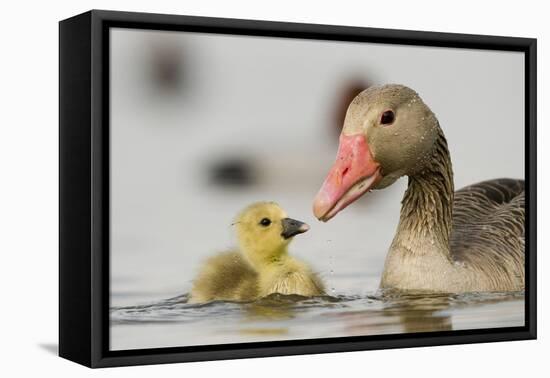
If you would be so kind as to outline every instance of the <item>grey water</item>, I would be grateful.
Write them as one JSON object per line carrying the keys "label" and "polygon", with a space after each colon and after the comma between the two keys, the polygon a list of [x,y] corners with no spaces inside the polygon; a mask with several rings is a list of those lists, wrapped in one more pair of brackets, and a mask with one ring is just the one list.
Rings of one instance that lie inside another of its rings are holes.
{"label": "grey water", "polygon": [[204,304],[187,304],[187,294],[144,305],[113,307],[111,311],[111,350],[233,343],[374,335],[520,326],[524,325],[524,293],[474,293],[450,295],[446,294],[415,294],[385,293],[378,291],[369,295],[359,296],[326,296],[311,298],[274,294],[257,301],[244,303],[217,301]]}

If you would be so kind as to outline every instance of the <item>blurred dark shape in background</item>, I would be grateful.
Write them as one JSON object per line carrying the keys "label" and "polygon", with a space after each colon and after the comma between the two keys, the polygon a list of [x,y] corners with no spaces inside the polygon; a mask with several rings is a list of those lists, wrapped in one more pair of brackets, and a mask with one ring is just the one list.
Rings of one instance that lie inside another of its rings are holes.
{"label": "blurred dark shape in background", "polygon": [[253,159],[242,157],[227,157],[213,163],[208,167],[209,183],[218,186],[248,187],[258,184],[258,178],[256,166],[253,162]]}
{"label": "blurred dark shape in background", "polygon": [[339,91],[338,99],[335,101],[336,105],[334,116],[333,130],[334,135],[339,136],[343,126],[346,114],[347,109],[352,100],[361,92],[369,87],[371,84],[363,79],[355,79],[350,81],[342,88]]}
{"label": "blurred dark shape in background", "polygon": [[181,51],[181,46],[176,44],[160,43],[153,43],[151,51],[151,77],[154,87],[164,92],[174,92],[180,90],[183,86],[185,77],[184,72],[184,62]]}

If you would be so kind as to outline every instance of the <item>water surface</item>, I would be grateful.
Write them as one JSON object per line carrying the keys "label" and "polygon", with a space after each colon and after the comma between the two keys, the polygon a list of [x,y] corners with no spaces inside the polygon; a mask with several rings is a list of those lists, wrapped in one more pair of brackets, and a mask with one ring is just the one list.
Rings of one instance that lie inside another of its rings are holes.
{"label": "water surface", "polygon": [[240,303],[217,301],[205,304],[187,304],[187,294],[145,305],[117,307],[111,310],[112,349],[146,348],[260,341],[266,341],[421,332],[458,330],[482,328],[523,326],[524,297],[522,293],[475,293],[451,295],[439,294],[405,294],[376,292],[371,295],[359,296],[327,296],[311,298],[275,294],[254,302]]}

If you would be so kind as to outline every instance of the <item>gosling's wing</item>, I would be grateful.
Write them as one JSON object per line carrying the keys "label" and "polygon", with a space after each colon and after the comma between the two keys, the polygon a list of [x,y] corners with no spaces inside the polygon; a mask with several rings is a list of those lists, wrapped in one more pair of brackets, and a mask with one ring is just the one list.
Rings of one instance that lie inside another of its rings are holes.
{"label": "gosling's wing", "polygon": [[206,302],[214,300],[226,300],[241,301],[253,299],[257,297],[257,274],[244,259],[239,252],[231,251],[214,256],[208,259],[202,267],[198,275],[194,281],[191,293],[191,302]]}

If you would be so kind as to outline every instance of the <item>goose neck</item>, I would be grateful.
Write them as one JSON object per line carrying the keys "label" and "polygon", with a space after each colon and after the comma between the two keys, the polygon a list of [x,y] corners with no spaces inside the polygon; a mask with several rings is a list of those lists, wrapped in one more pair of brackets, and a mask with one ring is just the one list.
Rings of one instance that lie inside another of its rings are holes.
{"label": "goose neck", "polygon": [[452,224],[452,208],[454,193],[452,165],[446,140],[440,128],[438,128],[438,135],[436,139],[433,152],[425,167],[421,171],[409,176],[408,181],[408,187],[403,197],[398,232],[394,241],[413,253],[421,254],[427,251],[435,250],[450,256],[449,243]]}

